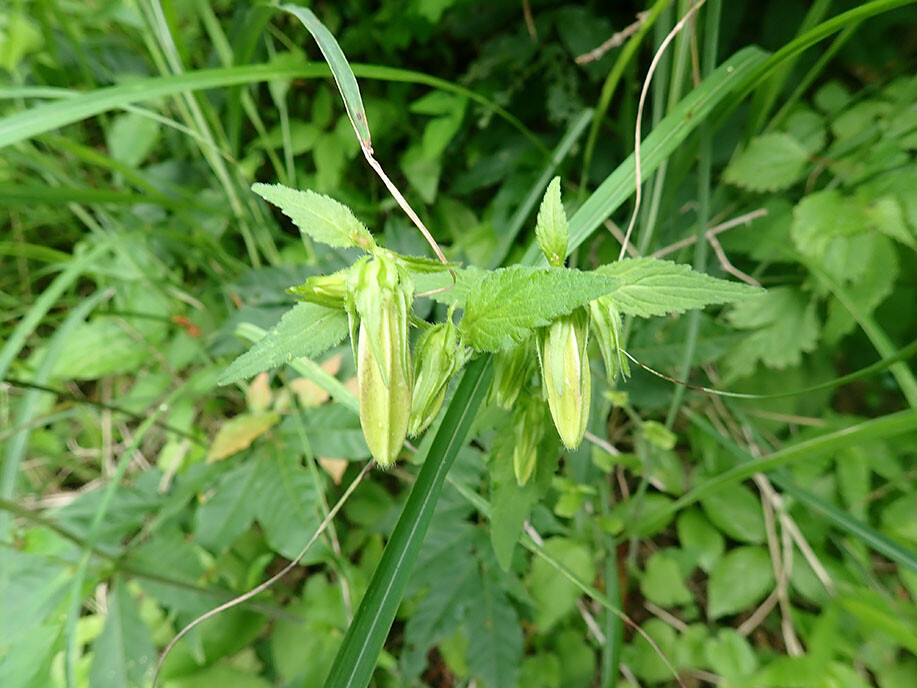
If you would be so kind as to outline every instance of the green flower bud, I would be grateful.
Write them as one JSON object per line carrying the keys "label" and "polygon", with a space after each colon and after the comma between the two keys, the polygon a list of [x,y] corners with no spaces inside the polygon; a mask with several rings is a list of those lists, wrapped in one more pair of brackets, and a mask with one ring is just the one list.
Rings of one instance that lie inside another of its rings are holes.
{"label": "green flower bud", "polygon": [[422,334],[415,349],[414,385],[409,435],[413,437],[422,433],[436,417],[442,405],[449,381],[461,366],[463,356],[457,350],[458,342],[456,326],[451,321],[451,311],[448,320],[433,326]]}
{"label": "green flower bud", "polygon": [[413,285],[407,273],[390,260],[376,257],[357,266],[351,275],[348,286],[349,311],[359,317],[359,330],[356,355],[361,428],[372,456],[383,469],[391,466],[398,455],[406,438],[412,401],[412,372],[408,339],[409,318],[413,296]]}
{"label": "green flower bud", "polygon": [[589,314],[583,307],[569,315],[562,317],[539,332],[539,353],[544,391],[554,423],[565,446],[571,450],[576,449],[582,441],[588,420],[591,398],[591,378],[587,350],[589,331]]}
{"label": "green flower bud", "polygon": [[522,389],[529,381],[532,375],[533,351],[531,340],[529,339],[510,350],[501,352],[495,355],[494,372],[492,387],[492,398],[501,407],[505,409],[512,409]]}
{"label": "green flower bud", "polygon": [[544,406],[540,400],[530,396],[525,396],[522,401],[514,419],[514,437],[513,460],[514,471],[518,485],[523,486],[527,483],[533,472],[537,462],[538,447],[543,437],[544,431]]}
{"label": "green flower bud", "polygon": [[347,283],[350,267],[329,275],[319,275],[308,278],[304,284],[289,288],[288,292],[310,302],[329,307],[343,307],[347,294]]}
{"label": "green flower bud", "polygon": [[609,381],[615,381],[619,374],[626,379],[630,374],[629,365],[621,347],[621,318],[612,301],[606,298],[601,298],[590,303],[591,324],[595,331],[599,348],[605,364],[606,372]]}

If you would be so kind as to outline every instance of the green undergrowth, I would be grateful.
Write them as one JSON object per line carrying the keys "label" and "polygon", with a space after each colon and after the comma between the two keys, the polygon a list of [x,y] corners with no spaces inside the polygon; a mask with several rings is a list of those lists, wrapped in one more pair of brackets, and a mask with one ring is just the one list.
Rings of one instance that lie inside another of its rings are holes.
{"label": "green undergrowth", "polygon": [[[166,687],[481,686],[492,688],[671,686],[910,688],[917,673],[917,383],[912,355],[917,334],[917,121],[913,6],[904,1],[729,3],[708,0],[669,45],[650,83],[642,124],[640,209],[622,261],[620,244],[634,210],[637,103],[653,54],[692,3],[350,2],[278,7],[258,2],[146,0],[19,1],[0,6],[0,687],[150,687],[160,653],[184,626],[303,558],[270,589],[192,628],[166,657],[156,684]],[[364,156],[377,160],[443,251],[442,263]],[[596,60],[576,62],[618,32],[619,41]],[[334,518],[321,524],[356,479],[362,480]]]}

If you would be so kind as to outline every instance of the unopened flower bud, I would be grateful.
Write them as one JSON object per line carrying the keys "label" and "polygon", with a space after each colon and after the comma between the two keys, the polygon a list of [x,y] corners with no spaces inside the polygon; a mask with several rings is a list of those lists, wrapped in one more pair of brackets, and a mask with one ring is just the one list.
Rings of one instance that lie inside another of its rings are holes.
{"label": "unopened flower bud", "polygon": [[452,321],[451,315],[446,322],[436,324],[421,335],[415,350],[414,386],[409,433],[412,437],[421,434],[436,417],[442,405],[449,381],[461,366],[461,356],[457,349],[457,331]]}
{"label": "unopened flower bud", "polygon": [[587,350],[589,331],[589,314],[583,307],[568,315],[560,318],[539,333],[539,355],[544,389],[555,426],[565,446],[571,450],[576,449],[582,441],[588,420],[591,398],[591,378]]}
{"label": "unopened flower bud", "polygon": [[347,279],[350,268],[327,275],[319,275],[308,278],[304,284],[289,288],[287,292],[294,294],[307,301],[321,305],[336,308],[344,306],[347,290]]}
{"label": "unopened flower bud", "polygon": [[392,261],[376,257],[360,265],[351,276],[348,293],[355,311],[360,320],[356,356],[361,428],[371,453],[378,464],[384,468],[391,466],[402,448],[407,432],[412,400],[412,373],[408,340],[409,318],[413,295],[413,286],[408,275]]}
{"label": "unopened flower bud", "polygon": [[499,406],[505,409],[512,409],[522,389],[529,381],[532,375],[533,353],[532,341],[528,339],[512,349],[495,354],[494,374],[492,386],[493,399]]}
{"label": "unopened flower bud", "polygon": [[519,486],[524,486],[531,476],[537,463],[538,447],[543,437],[544,431],[544,406],[540,400],[527,395],[522,401],[515,417],[513,430],[514,434],[513,461],[514,473]]}
{"label": "unopened flower bud", "polygon": [[611,300],[603,297],[590,303],[591,324],[594,329],[599,348],[604,361],[608,380],[613,382],[620,374],[624,379],[630,375],[629,365],[621,346],[621,320],[620,315]]}

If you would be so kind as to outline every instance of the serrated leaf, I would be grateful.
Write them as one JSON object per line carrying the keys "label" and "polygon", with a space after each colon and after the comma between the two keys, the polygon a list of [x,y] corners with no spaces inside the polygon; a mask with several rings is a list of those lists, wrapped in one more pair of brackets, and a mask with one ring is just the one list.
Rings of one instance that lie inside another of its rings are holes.
{"label": "serrated leaf", "polygon": [[754,299],[738,305],[727,316],[732,325],[741,329],[757,329],[727,355],[725,362],[731,378],[742,377],[752,374],[759,360],[769,367],[780,369],[799,364],[802,359],[802,353],[813,351],[818,343],[820,329],[814,301],[792,287],[777,287]]}
{"label": "serrated leaf", "polygon": [[232,363],[219,378],[219,385],[226,385],[289,362],[298,357],[314,357],[340,342],[348,332],[347,316],[342,310],[330,308],[311,303],[304,302],[297,304],[283,315],[281,319],[266,335]]}
{"label": "serrated leaf", "polygon": [[555,267],[563,266],[569,237],[569,230],[566,216],[561,199],[560,184],[560,177],[554,177],[548,185],[538,212],[535,231],[537,240],[549,264]]}
{"label": "serrated leaf", "polygon": [[785,133],[769,133],[753,138],[746,149],[731,161],[723,173],[723,179],[728,183],[756,192],[783,190],[788,188],[801,177],[805,170],[808,154],[806,148],[793,137]]}
{"label": "serrated leaf", "polygon": [[460,328],[471,346],[480,351],[496,352],[517,345],[536,328],[546,326],[556,319],[591,301],[614,291],[619,285],[618,279],[612,275],[561,268],[537,268],[522,266],[513,266],[488,273],[477,284],[468,299]]}
{"label": "serrated leaf", "polygon": [[476,266],[470,265],[464,268],[454,270],[456,278],[454,286],[450,274],[446,272],[422,273],[411,270],[415,285],[415,293],[422,293],[436,291],[434,294],[430,294],[426,297],[447,306],[456,303],[459,308],[464,308],[468,298],[479,282],[488,272]]}
{"label": "serrated leaf", "polygon": [[123,582],[118,582],[108,598],[108,610],[103,631],[94,644],[94,655],[89,681],[90,688],[140,688],[146,685],[154,663],[155,651],[149,629],[142,619],[136,602]]}
{"label": "serrated leaf", "polygon": [[288,216],[301,231],[317,241],[336,247],[357,247],[367,251],[374,247],[375,243],[372,236],[363,224],[355,217],[350,209],[330,197],[309,190],[303,191],[276,184],[272,185],[257,183],[252,186],[252,190],[266,200],[277,206],[284,214]]}
{"label": "serrated leaf", "polygon": [[694,271],[690,266],[648,257],[625,259],[599,267],[598,272],[620,278],[621,284],[608,298],[621,313],[642,317],[658,316],[700,308],[713,304],[722,304],[745,300],[762,293],[760,289],[741,283],[727,281]]}
{"label": "serrated leaf", "polygon": [[835,238],[852,236],[868,230],[870,219],[864,204],[845,196],[835,189],[828,189],[809,194],[798,203],[794,209],[791,236],[796,248],[803,254],[821,259]]}
{"label": "serrated leaf", "polygon": [[248,498],[258,476],[257,461],[248,461],[238,468],[226,473],[220,481],[216,493],[205,502],[196,512],[195,525],[195,536],[198,543],[217,553],[224,551],[230,544],[250,527],[254,517],[254,503]]}
{"label": "serrated leaf", "polygon": [[487,575],[481,577],[478,589],[479,595],[469,600],[469,609],[466,624],[469,634],[469,642],[467,656],[469,673],[482,679],[486,688],[514,688],[523,653],[523,638],[517,615],[507,596]]}

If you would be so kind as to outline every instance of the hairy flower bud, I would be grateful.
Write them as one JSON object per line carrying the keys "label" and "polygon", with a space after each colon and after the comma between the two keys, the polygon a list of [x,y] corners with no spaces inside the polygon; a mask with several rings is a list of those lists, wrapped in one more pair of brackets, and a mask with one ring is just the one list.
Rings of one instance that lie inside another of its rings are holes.
{"label": "hairy flower bud", "polygon": [[409,434],[412,438],[422,433],[436,417],[442,405],[449,381],[461,366],[461,355],[457,350],[458,341],[456,327],[451,321],[451,311],[448,320],[433,326],[422,334],[415,349],[414,385]]}
{"label": "hairy flower bud", "polygon": [[321,305],[334,308],[343,306],[347,295],[347,281],[350,268],[345,269],[328,275],[319,275],[308,278],[304,284],[287,289],[289,293],[294,294],[307,301]]}
{"label": "hairy flower bud", "polygon": [[492,387],[493,400],[501,407],[505,409],[512,409],[521,391],[532,375],[533,352],[532,341],[528,339],[509,351],[503,351],[495,355],[494,372]]}
{"label": "hairy flower bud", "polygon": [[513,466],[518,486],[525,486],[532,474],[537,463],[538,447],[543,437],[544,431],[544,406],[540,400],[530,396],[525,396],[521,402],[514,419],[514,428]]}
{"label": "hairy flower bud", "polygon": [[539,359],[541,366],[543,385],[554,423],[565,446],[571,450],[578,447],[585,433],[591,401],[591,378],[587,350],[589,331],[589,314],[583,307],[561,318],[539,332]]}
{"label": "hairy flower bud", "polygon": [[603,297],[590,303],[591,324],[594,329],[599,348],[604,361],[608,380],[614,382],[620,373],[624,379],[630,375],[629,365],[621,347],[621,318],[612,301]]}
{"label": "hairy flower bud", "polygon": [[349,281],[348,291],[353,310],[359,318],[359,333],[356,351],[358,390],[361,427],[372,456],[382,468],[390,467],[402,448],[407,432],[412,400],[412,372],[408,339],[408,330],[413,294],[413,285],[407,273],[390,260],[376,257],[357,266]]}

